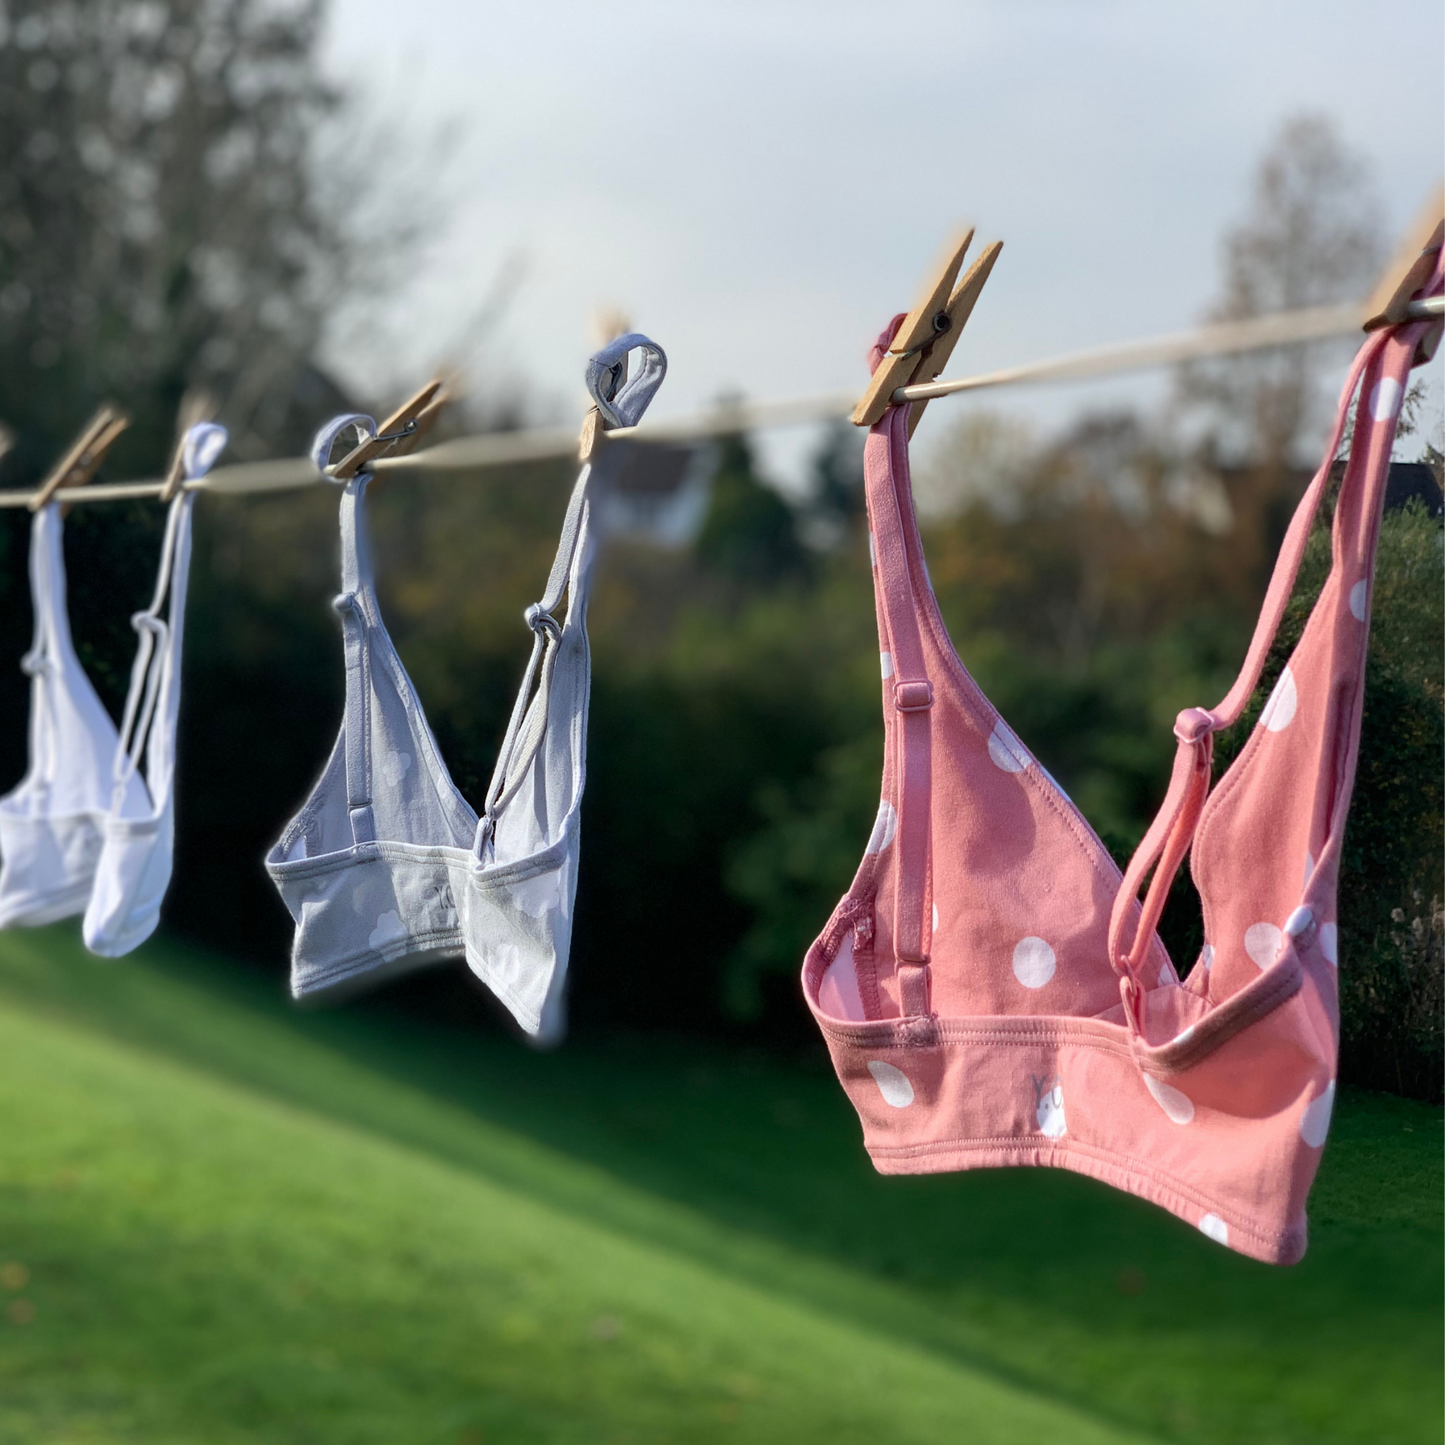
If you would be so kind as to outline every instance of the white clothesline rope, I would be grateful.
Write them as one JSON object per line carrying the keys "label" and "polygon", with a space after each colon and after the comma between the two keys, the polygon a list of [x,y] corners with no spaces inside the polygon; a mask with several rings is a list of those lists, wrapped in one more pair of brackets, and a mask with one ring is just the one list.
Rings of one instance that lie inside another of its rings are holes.
{"label": "white clothesline rope", "polygon": [[[935,399],[967,391],[1032,382],[1073,381],[1216,356],[1238,354],[1359,333],[1365,313],[1359,304],[1291,310],[1241,321],[1213,324],[1188,332],[1101,347],[972,376],[900,388],[892,396],[897,402]],[[854,392],[836,392],[806,397],[751,403],[726,403],[694,415],[615,430],[608,436],[657,443],[694,441],[736,432],[848,418],[857,399]],[[471,470],[572,455],[578,445],[576,428],[552,427],[457,438],[409,455],[377,459],[376,472]],[[330,485],[305,457],[219,466],[203,478],[185,483],[187,489],[235,495]],[[160,479],[59,489],[53,499],[66,503],[92,503],[159,496],[166,485]],[[1445,315],[1445,301],[1438,297],[1409,303],[1410,316],[1420,319]],[[31,490],[0,491],[0,507],[27,506]]]}

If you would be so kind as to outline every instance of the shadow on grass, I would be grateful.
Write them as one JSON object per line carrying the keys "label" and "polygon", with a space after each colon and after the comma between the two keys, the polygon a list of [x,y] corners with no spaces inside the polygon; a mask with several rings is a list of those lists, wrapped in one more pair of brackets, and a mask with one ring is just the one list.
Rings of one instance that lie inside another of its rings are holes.
{"label": "shadow on grass", "polygon": [[495,1179],[555,1206],[1116,1421],[1188,1440],[1436,1438],[1438,1432],[1441,1113],[1426,1106],[1360,1093],[1343,1095],[1313,1205],[1314,1242],[1303,1265],[1279,1270],[1228,1253],[1156,1208],[1081,1177],[1039,1169],[883,1179],[867,1163],[855,1118],[823,1053],[799,1061],[658,1037],[579,1039],[554,1054],[535,1054],[508,1035],[460,968],[327,1010],[296,1010],[275,980],[164,940],[115,966],[85,956],[70,925],[0,939],[0,986],[52,1012]]}

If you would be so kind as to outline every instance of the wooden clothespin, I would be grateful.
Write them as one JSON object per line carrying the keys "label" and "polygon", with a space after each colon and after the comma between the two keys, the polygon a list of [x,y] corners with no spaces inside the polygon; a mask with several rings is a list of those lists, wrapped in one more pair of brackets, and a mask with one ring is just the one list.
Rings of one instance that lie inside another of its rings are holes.
{"label": "wooden clothespin", "polygon": [[[579,439],[578,460],[584,463],[590,462],[600,450],[607,432],[607,424],[598,407],[594,404],[589,406],[584,416]],[[621,311],[610,308],[600,308],[592,316],[592,328],[598,349],[631,331],[630,319]]]}
{"label": "wooden clothespin", "polygon": [[216,407],[214,399],[208,393],[189,390],[183,395],[177,418],[177,437],[171,462],[159,500],[168,504],[175,497],[184,483],[184,454],[187,435],[191,427],[214,418]]}
{"label": "wooden clothespin", "polygon": [[[850,418],[856,426],[872,426],[886,411],[894,391],[902,386],[931,382],[939,376],[955,347],[1002,248],[1002,242],[993,242],[981,252],[955,288],[954,282],[975,232],[971,227],[954,243],[921,299],[905,318]],[[914,402],[909,424],[910,438],[920,421],[926,402]]]}
{"label": "wooden clothespin", "polygon": [[29,501],[30,512],[37,512],[47,504],[59,488],[82,486],[91,479],[111,445],[129,425],[129,418],[109,404],[102,406]]}
{"label": "wooden clothespin", "polygon": [[[1399,324],[1408,319],[1408,303],[1428,281],[1437,263],[1445,238],[1445,188],[1438,188],[1406,234],[1399,249],[1364,305],[1365,321],[1362,328],[1367,332],[1389,325]],[[1412,366],[1420,366],[1433,358],[1445,326],[1437,322],[1421,339]]]}
{"label": "wooden clothespin", "polygon": [[584,417],[579,440],[578,457],[579,461],[584,463],[592,461],[601,448],[607,432],[606,422],[595,405],[590,407]]}
{"label": "wooden clothespin", "polygon": [[631,321],[626,313],[614,307],[600,307],[593,312],[591,328],[596,347],[600,349],[632,330]]}
{"label": "wooden clothespin", "polygon": [[400,456],[410,452],[425,436],[449,398],[441,381],[437,379],[430,382],[387,418],[379,427],[375,436],[366,438],[337,464],[326,468],[327,475],[338,480],[349,480],[368,464],[383,457]]}

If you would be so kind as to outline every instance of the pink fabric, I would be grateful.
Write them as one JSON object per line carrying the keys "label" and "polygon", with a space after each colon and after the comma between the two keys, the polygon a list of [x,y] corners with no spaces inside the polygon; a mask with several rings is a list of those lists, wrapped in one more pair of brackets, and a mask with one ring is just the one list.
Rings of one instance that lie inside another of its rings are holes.
{"label": "pink fabric", "polygon": [[[1243,672],[1216,709],[1186,709],[1175,725],[1179,749],[1166,801],[1123,878],[1087,822],[996,713],[956,657],[930,589],[908,483],[907,407],[892,407],[869,433],[865,462],[882,663],[886,748],[880,813],[856,879],[804,961],[803,986],[881,1173],[917,1173],[1025,1164],[1070,1168],[1156,1202],[1231,1248],[1268,1262],[1294,1263],[1306,1249],[1305,1201],[1325,1144],[1334,1094],[1338,1036],[1336,895],[1341,842],[1356,767],[1373,566],[1391,445],[1417,342],[1428,322],[1372,333],[1351,367],[1330,445],[1287,533]],[[1236,721],[1253,691],[1288,598],[1354,395],[1355,433],[1334,519],[1332,570],[1302,637],[1243,752],[1211,791],[1212,733]],[[1175,871],[1191,849],[1208,943],[1182,986],[1154,928]],[[873,350],[875,368],[898,320]],[[1439,267],[1425,294],[1441,292]],[[1153,870],[1142,909],[1136,895]]]}

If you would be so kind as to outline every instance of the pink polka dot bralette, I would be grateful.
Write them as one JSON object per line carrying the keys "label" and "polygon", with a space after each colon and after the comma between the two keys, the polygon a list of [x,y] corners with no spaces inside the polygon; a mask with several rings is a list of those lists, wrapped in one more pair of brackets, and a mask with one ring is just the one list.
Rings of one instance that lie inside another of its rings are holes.
{"label": "pink polka dot bralette", "polygon": [[[1001,719],[957,659],[930,588],[910,494],[907,405],[891,405],[867,436],[865,471],[882,663],[886,748],[880,813],[857,876],[803,963],[803,986],[880,1172],[902,1174],[1017,1165],[1065,1167],[1154,1201],[1232,1249],[1271,1263],[1297,1262],[1306,1248],[1305,1200],[1321,1157],[1334,1097],[1338,1036],[1336,897],[1342,839],[1358,751],[1373,564],[1396,421],[1425,321],[1372,332],[1351,367],[1326,455],[1290,524],[1240,678],[1218,708],[1187,708],[1174,724],[1179,746],[1165,802],[1123,877],[1085,819]],[[1333,566],[1302,635],[1238,759],[1211,787],[1212,734],[1238,720],[1260,678],[1355,398],[1353,437],[1333,520]],[[1170,883],[1191,848],[1207,943],[1182,984],[1155,930]],[[871,354],[877,367],[901,317]],[[1441,294],[1439,264],[1425,294]]]}

